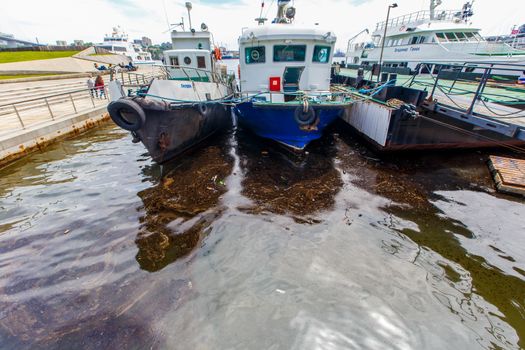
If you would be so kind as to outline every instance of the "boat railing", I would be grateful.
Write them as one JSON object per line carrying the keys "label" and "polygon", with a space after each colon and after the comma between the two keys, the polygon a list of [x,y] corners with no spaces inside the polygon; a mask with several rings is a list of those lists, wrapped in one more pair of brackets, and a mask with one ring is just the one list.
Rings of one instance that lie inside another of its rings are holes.
{"label": "boat railing", "polygon": [[[187,80],[193,82],[203,82],[203,81],[219,83],[219,84],[229,86],[232,84],[227,73],[225,76],[216,72],[200,68],[180,66],[178,65],[156,65],[156,67],[160,67],[164,74],[167,79],[182,79]],[[182,77],[177,77],[173,76],[173,71],[178,71],[182,72]]]}
{"label": "boat railing", "polygon": [[[420,63],[419,72],[425,72],[423,77],[419,79],[416,73],[406,84],[410,87],[414,86],[431,90],[428,100],[432,102],[437,95],[445,103],[461,111],[461,116],[466,118],[479,115],[504,119],[508,118],[525,117],[524,109],[517,109],[513,106],[525,106],[525,88],[516,87],[516,74],[525,71],[525,64],[481,62],[472,63],[454,64],[439,62]],[[474,70],[479,73],[475,79],[467,79],[466,75],[473,74]]]}
{"label": "boat railing", "polygon": [[[393,18],[388,21],[388,28],[389,27],[394,27],[420,21],[432,20],[441,21],[461,21],[462,11],[460,10],[454,10],[436,11],[432,17],[431,11],[427,10],[423,10],[421,11],[415,12],[405,15]],[[376,31],[384,29],[387,22],[383,21],[376,24]]]}
{"label": "boat railing", "polygon": [[88,89],[80,89],[29,99],[3,104],[0,105],[0,115],[2,122],[0,126],[0,135],[6,133],[11,133],[15,130],[21,130],[26,129],[38,124],[51,122],[79,113],[88,112],[97,108],[106,106],[109,100],[108,89],[106,85]]}

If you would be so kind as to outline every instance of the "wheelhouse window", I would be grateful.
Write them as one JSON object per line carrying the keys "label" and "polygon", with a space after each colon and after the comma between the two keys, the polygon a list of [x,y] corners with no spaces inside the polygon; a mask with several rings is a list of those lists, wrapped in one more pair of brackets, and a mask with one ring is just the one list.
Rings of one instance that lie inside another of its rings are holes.
{"label": "wheelhouse window", "polygon": [[273,62],[304,62],[306,55],[306,45],[275,45],[274,49]]}
{"label": "wheelhouse window", "polygon": [[474,34],[475,33],[470,32],[466,32],[464,33],[468,40],[471,41],[476,41]]}
{"label": "wheelhouse window", "polygon": [[329,61],[331,51],[331,47],[329,46],[324,46],[316,45],[314,48],[313,58],[313,62],[322,63],[328,63]]}
{"label": "wheelhouse window", "polygon": [[258,46],[256,47],[249,47],[245,48],[245,62],[248,64],[261,63],[265,63],[266,59],[265,58],[265,47],[263,46]]}
{"label": "wheelhouse window", "polygon": [[447,41],[444,33],[436,33],[436,37],[438,38],[439,42],[445,42]]}
{"label": "wheelhouse window", "polygon": [[457,39],[454,33],[445,33],[445,35],[448,40],[448,41],[455,42],[457,41]]}
{"label": "wheelhouse window", "polygon": [[457,38],[460,40],[458,41],[468,41],[468,40],[464,33],[460,32],[456,32],[458,33],[455,33]]}
{"label": "wheelhouse window", "polygon": [[200,68],[206,68],[205,57],[203,56],[197,56],[197,67]]}
{"label": "wheelhouse window", "polygon": [[173,56],[175,57],[170,57],[170,65],[175,66],[179,66],[179,61],[178,56]]}

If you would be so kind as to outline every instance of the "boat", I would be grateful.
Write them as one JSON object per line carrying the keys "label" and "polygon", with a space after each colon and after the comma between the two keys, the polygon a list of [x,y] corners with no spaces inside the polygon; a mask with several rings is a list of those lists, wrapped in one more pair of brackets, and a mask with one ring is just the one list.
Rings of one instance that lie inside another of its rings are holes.
{"label": "boat", "polygon": [[241,103],[237,104],[234,110],[240,126],[262,137],[276,141],[294,150],[301,151],[312,141],[321,137],[324,129],[338,118],[343,113],[345,100],[342,95],[330,92],[330,73],[336,37],[332,31],[322,29],[317,26],[303,27],[294,25],[295,8],[290,6],[290,0],[279,0],[277,16],[271,24],[265,25],[265,18],[258,18],[258,26],[244,29],[239,39],[239,48],[241,57],[239,66]]}
{"label": "boat", "polygon": [[[490,70],[508,71],[525,70],[525,66],[517,66],[486,64],[477,64],[476,68],[484,70],[479,81],[467,81],[463,79],[448,80],[448,76],[439,74],[432,77],[432,83],[425,84],[426,77],[414,76],[400,85],[383,84],[363,79],[362,72],[360,78],[337,74],[332,77],[334,88],[347,89],[354,95],[354,103],[347,107],[341,119],[368,142],[375,149],[382,152],[393,152],[410,150],[469,149],[504,147],[520,153],[524,152],[525,140],[525,89],[491,82]],[[356,85],[364,88],[355,89]]]}
{"label": "boat", "polygon": [[496,36],[491,36],[484,38],[488,41],[497,42],[502,42],[509,45],[514,48],[521,50],[525,50],[525,24],[520,25],[522,26],[512,28],[510,35]]}
{"label": "boat", "polygon": [[95,46],[96,48],[100,48],[112,53],[127,56],[133,64],[154,64],[155,62],[152,58],[150,53],[143,50],[141,46],[130,41],[129,41],[127,33],[122,30],[120,26],[113,27],[112,33],[104,37],[103,43],[97,44]]}
{"label": "boat", "polygon": [[[366,29],[348,41],[346,60],[346,65],[370,66],[381,62],[385,67],[406,68],[415,73],[422,73],[437,72],[444,64],[485,63],[489,62],[500,64],[525,64],[525,51],[514,48],[507,43],[499,41],[487,41],[480,35],[480,29],[472,25],[471,18],[473,16],[472,3],[466,2],[462,9],[438,11],[437,7],[442,4],[441,0],[430,0],[430,10],[420,11],[397,17],[376,24],[375,30],[371,33]],[[422,66],[419,62],[439,62],[440,64]],[[482,72],[483,70],[471,65],[470,72]]]}
{"label": "boat", "polygon": [[233,98],[233,76],[229,76],[223,68],[217,64],[215,56],[211,51],[210,33],[204,23],[199,32],[192,28],[188,31],[179,31],[173,30],[171,34],[173,49],[164,52],[164,59],[168,64],[158,66],[164,73],[161,78],[153,79],[150,83],[139,86],[130,86],[136,89],[130,93],[124,93],[129,88],[117,79],[111,81],[109,85],[111,100],[108,106],[108,111],[113,121],[122,128],[131,132],[134,142],[142,142],[156,163],[163,163],[175,157],[213,135],[228,128],[231,124],[231,108],[226,102]]}

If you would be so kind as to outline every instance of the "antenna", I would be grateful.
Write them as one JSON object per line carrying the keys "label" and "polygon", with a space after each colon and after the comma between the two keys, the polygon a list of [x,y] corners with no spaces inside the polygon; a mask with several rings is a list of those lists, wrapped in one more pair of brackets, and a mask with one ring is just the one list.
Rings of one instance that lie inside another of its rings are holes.
{"label": "antenna", "polygon": [[261,9],[259,17],[255,19],[257,21],[258,25],[264,25],[264,23],[267,19],[268,18],[263,18],[263,12],[265,4],[263,0],[261,3]]}
{"label": "antenna", "polygon": [[192,29],[191,19],[191,13],[190,13],[192,9],[192,4],[191,2],[187,2],[186,1],[185,6],[188,12],[189,22],[190,32],[193,28]]}
{"label": "antenna", "polygon": [[166,7],[166,3],[165,0],[163,0],[163,7],[166,21],[168,28],[168,33],[171,30],[170,21],[169,21]]}

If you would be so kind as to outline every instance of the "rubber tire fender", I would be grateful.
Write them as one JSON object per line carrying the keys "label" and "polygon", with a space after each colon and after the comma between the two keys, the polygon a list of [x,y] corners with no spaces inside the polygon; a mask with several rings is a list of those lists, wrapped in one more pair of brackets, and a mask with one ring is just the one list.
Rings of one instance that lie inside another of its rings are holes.
{"label": "rubber tire fender", "polygon": [[202,116],[208,116],[211,112],[211,107],[209,106],[205,103],[201,103],[197,105],[197,109]]}
{"label": "rubber tire fender", "polygon": [[[144,125],[146,118],[145,112],[139,104],[129,99],[119,99],[119,100],[110,102],[107,108],[109,114],[114,123],[123,129],[134,132],[140,129]],[[131,123],[121,115],[123,111],[130,114],[134,115],[135,122]]]}
{"label": "rubber tire fender", "polygon": [[307,111],[305,113],[302,106],[300,106],[295,109],[294,116],[294,118],[297,124],[301,126],[305,126],[313,124],[315,121],[317,116],[313,107],[309,106]]}

